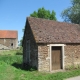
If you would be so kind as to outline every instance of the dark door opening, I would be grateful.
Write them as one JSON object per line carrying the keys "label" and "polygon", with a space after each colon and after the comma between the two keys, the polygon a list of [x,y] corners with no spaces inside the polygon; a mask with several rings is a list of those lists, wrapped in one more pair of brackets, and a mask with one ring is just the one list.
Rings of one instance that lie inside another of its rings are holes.
{"label": "dark door opening", "polygon": [[61,48],[63,47],[57,46],[52,46],[52,56],[51,54],[52,58],[52,70],[57,70],[62,69],[62,49]]}
{"label": "dark door opening", "polygon": [[11,48],[13,48],[13,43],[11,43]]}

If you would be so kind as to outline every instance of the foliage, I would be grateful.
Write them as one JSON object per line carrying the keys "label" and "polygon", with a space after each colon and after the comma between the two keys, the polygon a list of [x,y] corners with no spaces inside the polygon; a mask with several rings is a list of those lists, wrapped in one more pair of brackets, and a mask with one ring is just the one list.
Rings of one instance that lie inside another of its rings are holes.
{"label": "foliage", "polygon": [[[31,14],[30,15],[31,17],[42,18],[51,20],[55,20],[56,21],[57,20],[55,15],[57,14],[52,10],[52,12],[51,12],[48,10],[44,9],[44,7],[41,8],[39,8],[38,11],[35,11]],[[22,39],[20,41],[20,46],[22,46],[23,36]],[[23,33],[25,29],[22,29]]]}
{"label": "foliage", "polygon": [[22,55],[16,55],[18,54],[22,54],[22,51],[20,50],[11,50],[9,51],[2,51],[0,54],[0,61],[2,61],[6,63],[7,64],[11,64],[17,62],[15,63],[19,62],[17,63],[22,63]]}
{"label": "foliage", "polygon": [[16,50],[6,50],[0,51],[0,55],[2,56],[3,55],[7,56],[5,55],[9,56],[7,55],[11,56],[9,55],[13,56],[17,54],[23,55],[21,54],[23,54],[22,50],[23,52],[23,48],[21,46],[20,49]]}
{"label": "foliage", "polygon": [[22,43],[23,39],[21,39],[20,42],[19,46],[22,46]]}
{"label": "foliage", "polygon": [[56,16],[55,18],[56,13],[54,11],[50,12],[49,10],[44,9],[44,7],[40,8],[39,7],[38,11],[35,11],[31,14],[30,15],[31,17],[42,18],[52,20],[56,20]]}
{"label": "foliage", "polygon": [[22,63],[22,56],[21,55],[17,55],[13,56],[5,55],[7,56],[2,56],[0,57],[0,61],[2,61],[6,63],[7,64],[18,63]]}
{"label": "foliage", "polygon": [[[64,72],[50,73],[40,72],[36,71],[31,68],[31,70],[25,70],[21,68],[22,64],[22,55],[16,55],[17,51],[9,51],[6,53],[8,53],[10,53],[6,55],[4,54],[3,56],[1,52],[0,59],[0,80],[62,80],[67,78],[76,76],[80,75],[80,69],[76,70],[73,70]],[[6,52],[5,50],[4,52],[5,54]]]}
{"label": "foliage", "polygon": [[61,15],[64,20],[64,21],[69,22],[80,24],[80,0],[73,0],[71,1],[72,5],[72,6],[64,10]]}

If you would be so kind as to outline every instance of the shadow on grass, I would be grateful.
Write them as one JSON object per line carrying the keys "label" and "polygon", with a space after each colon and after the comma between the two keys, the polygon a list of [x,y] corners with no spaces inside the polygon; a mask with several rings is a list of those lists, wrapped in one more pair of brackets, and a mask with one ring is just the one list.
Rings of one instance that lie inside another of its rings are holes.
{"label": "shadow on grass", "polygon": [[16,55],[24,55],[20,52],[17,52]]}
{"label": "shadow on grass", "polygon": [[34,67],[28,66],[29,65],[24,66],[23,64],[15,63],[13,63],[12,66],[16,67],[18,69],[29,71],[35,71],[38,70]]}

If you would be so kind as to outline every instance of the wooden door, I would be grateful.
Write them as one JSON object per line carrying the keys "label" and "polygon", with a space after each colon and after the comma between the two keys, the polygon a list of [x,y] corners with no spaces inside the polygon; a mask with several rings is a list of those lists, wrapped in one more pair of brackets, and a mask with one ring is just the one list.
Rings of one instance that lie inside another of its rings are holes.
{"label": "wooden door", "polygon": [[62,68],[62,62],[61,51],[61,47],[52,47],[52,70],[57,70]]}

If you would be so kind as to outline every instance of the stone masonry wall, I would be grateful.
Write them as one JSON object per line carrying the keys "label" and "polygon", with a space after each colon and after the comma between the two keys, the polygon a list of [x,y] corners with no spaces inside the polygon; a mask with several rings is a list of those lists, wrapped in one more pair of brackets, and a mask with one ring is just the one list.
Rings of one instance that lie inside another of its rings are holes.
{"label": "stone masonry wall", "polygon": [[43,45],[38,45],[38,71],[50,71],[50,65],[49,52],[49,46],[48,48],[47,44],[41,44]]}
{"label": "stone masonry wall", "polygon": [[80,44],[66,44],[65,49],[65,68],[70,68],[72,65],[72,67],[76,67],[80,66]]}
{"label": "stone masonry wall", "polygon": [[[64,46],[64,60],[65,64],[64,62],[65,68],[65,69],[69,69],[70,67],[74,67],[75,68],[79,66],[80,66],[80,44],[66,44],[66,46]],[[38,70],[41,71],[50,71],[50,53],[49,46],[46,45],[48,44],[40,44],[42,45],[38,45]]]}
{"label": "stone masonry wall", "polygon": [[[0,39],[0,44],[1,44],[9,48],[13,48],[14,49],[18,47],[17,43],[18,45],[18,43],[17,39],[10,39],[6,38],[8,39]],[[13,42],[13,46],[11,45]]]}
{"label": "stone masonry wall", "polygon": [[[49,46],[46,46],[49,44],[42,44],[38,43],[38,45],[36,42],[32,31],[29,24],[27,24],[25,30],[24,34],[23,47],[23,63],[27,63],[27,61],[26,61],[28,57],[27,54],[26,42],[29,40],[30,40],[30,62],[29,63],[31,66],[35,66],[38,70],[39,71],[50,71],[50,53]],[[66,46],[64,46],[64,63],[65,61],[64,65],[65,63],[65,68],[70,68],[68,67],[73,66],[80,65],[80,44],[66,44]]]}
{"label": "stone masonry wall", "polygon": [[29,28],[29,24],[27,24],[25,30],[24,38],[23,47],[23,63],[29,64],[27,62],[28,62],[27,59],[29,56],[27,56],[27,44],[26,44],[29,39],[30,43],[30,59],[29,63],[30,66],[38,68],[38,47],[36,43],[32,32],[30,26]]}

